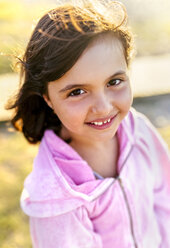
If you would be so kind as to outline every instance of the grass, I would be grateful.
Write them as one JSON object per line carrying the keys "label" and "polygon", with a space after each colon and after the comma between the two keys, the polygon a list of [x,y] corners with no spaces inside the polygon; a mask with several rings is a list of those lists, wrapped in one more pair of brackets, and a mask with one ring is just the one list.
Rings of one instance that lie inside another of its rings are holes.
{"label": "grass", "polygon": [[[27,143],[22,135],[22,134],[14,132],[7,132],[6,128],[0,125],[0,138],[1,142],[0,157],[0,173],[1,177],[0,198],[1,199],[0,204],[0,248],[31,248],[31,242],[29,232],[28,218],[23,214],[20,208],[19,201],[20,196],[23,185],[24,179],[29,172],[31,171],[32,167],[33,158],[37,152],[38,147]],[[170,126],[158,130],[159,131],[167,143],[170,149]]]}
{"label": "grass", "polygon": [[24,139],[21,134],[15,133],[8,133],[3,129],[0,135],[1,144],[0,155],[0,173],[1,177],[0,198],[1,198],[0,205],[0,248],[31,248],[31,243],[29,235],[28,218],[21,212],[19,205],[19,200],[24,179],[31,170],[32,162],[38,147],[34,146],[28,145]]}

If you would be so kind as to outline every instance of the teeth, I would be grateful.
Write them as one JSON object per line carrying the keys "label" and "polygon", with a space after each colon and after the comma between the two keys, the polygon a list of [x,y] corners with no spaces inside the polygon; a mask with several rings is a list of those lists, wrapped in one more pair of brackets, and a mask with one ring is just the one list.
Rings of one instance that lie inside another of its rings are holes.
{"label": "teeth", "polygon": [[93,124],[101,126],[99,125],[103,125],[103,122],[94,122]]}
{"label": "teeth", "polygon": [[104,124],[108,123],[112,120],[108,119],[107,121],[101,122],[92,122],[92,124],[100,126]]}

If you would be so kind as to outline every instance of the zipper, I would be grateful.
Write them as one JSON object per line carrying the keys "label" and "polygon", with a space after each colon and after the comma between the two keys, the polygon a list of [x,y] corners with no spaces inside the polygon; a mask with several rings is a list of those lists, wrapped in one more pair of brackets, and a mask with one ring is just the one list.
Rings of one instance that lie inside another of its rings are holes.
{"label": "zipper", "polygon": [[130,225],[131,234],[133,239],[134,245],[135,248],[138,248],[137,242],[135,237],[134,230],[132,215],[131,211],[127,197],[123,184],[121,178],[117,178],[119,182],[119,184],[123,194],[125,202],[128,212],[129,217]]}

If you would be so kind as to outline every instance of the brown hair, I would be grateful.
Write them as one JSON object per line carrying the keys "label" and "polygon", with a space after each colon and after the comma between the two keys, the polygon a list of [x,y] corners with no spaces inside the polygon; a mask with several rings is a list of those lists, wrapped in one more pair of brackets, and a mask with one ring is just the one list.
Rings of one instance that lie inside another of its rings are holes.
{"label": "brown hair", "polygon": [[83,2],[79,1],[83,5],[65,4],[60,6],[50,11],[41,18],[34,30],[22,60],[20,60],[21,64],[21,79],[23,82],[18,94],[15,99],[13,97],[13,103],[9,103],[7,109],[15,109],[15,114],[12,120],[13,126],[18,130],[22,131],[27,140],[31,143],[36,143],[40,141],[46,129],[53,129],[58,135],[61,128],[61,123],[56,114],[54,114],[51,108],[47,105],[42,96],[47,93],[47,84],[62,77],[76,62],[87,47],[93,40],[102,35],[109,33],[117,37],[122,43],[127,64],[128,66],[132,57],[133,45],[133,37],[126,24],[127,18],[125,7],[120,3],[115,1],[107,2],[107,6],[98,1],[93,1],[93,3],[84,4]]}

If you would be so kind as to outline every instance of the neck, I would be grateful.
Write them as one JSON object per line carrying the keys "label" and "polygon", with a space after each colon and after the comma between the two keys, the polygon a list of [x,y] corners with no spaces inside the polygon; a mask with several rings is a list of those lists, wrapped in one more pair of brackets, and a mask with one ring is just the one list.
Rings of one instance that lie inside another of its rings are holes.
{"label": "neck", "polygon": [[106,141],[98,142],[100,141],[94,142],[94,139],[91,143],[89,142],[82,142],[74,140],[73,139],[70,143],[70,147],[71,146],[79,153],[83,153],[83,151],[97,151],[95,152],[100,151],[98,152],[110,149],[112,147],[113,147],[114,142],[116,138],[117,137],[112,137],[114,138],[108,141]]}
{"label": "neck", "polygon": [[72,141],[70,144],[79,154],[83,159],[87,161],[87,162],[91,168],[102,176],[105,177],[111,177],[116,176],[117,172],[117,165],[116,167],[117,162],[119,149],[118,148],[118,144],[117,135],[115,135],[112,139],[106,142],[100,142],[89,144],[88,142],[88,146],[86,143],[79,144],[81,143],[76,143],[76,141]]}

